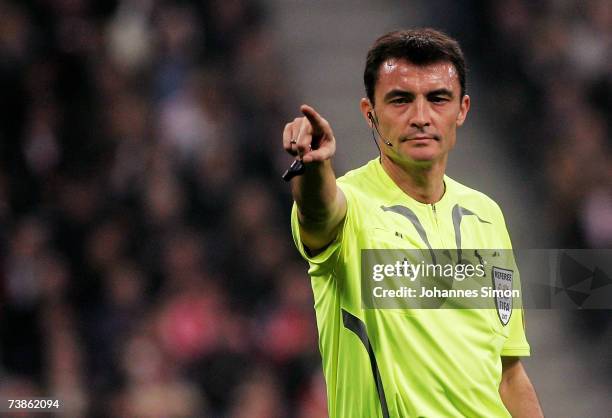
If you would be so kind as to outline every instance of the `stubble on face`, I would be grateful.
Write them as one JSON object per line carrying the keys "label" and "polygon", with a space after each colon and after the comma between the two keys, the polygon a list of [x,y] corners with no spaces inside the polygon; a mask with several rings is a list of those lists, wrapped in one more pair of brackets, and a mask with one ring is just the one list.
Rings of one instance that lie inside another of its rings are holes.
{"label": "stubble on face", "polygon": [[386,137],[393,145],[386,153],[392,159],[405,164],[430,165],[438,161],[445,164],[448,152],[454,147],[457,124],[457,116],[460,109],[460,86],[457,71],[451,63],[442,62],[423,66],[415,65],[403,59],[391,58],[382,63],[377,84],[377,106],[382,127],[387,133]]}

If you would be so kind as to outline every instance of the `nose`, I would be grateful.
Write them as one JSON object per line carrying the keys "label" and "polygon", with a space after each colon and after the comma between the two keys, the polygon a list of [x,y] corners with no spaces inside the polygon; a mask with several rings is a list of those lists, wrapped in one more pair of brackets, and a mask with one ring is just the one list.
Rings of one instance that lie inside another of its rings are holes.
{"label": "nose", "polygon": [[420,129],[430,126],[431,123],[430,116],[429,102],[423,97],[417,97],[415,101],[413,102],[412,111],[410,122],[411,127],[415,128]]}

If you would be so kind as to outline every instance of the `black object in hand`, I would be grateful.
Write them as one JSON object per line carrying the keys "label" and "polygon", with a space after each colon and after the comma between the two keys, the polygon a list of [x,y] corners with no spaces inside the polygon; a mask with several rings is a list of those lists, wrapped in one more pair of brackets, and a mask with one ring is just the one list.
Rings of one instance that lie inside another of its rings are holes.
{"label": "black object in hand", "polygon": [[305,170],[305,166],[301,160],[297,159],[296,158],[291,165],[285,172],[282,176],[283,180],[288,182],[289,181],[294,177],[303,174]]}

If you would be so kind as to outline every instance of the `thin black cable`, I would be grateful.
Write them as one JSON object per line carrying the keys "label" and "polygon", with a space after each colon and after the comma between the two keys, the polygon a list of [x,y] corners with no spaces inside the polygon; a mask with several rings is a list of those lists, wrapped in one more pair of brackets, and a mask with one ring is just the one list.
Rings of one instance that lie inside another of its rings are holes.
{"label": "thin black cable", "polygon": [[372,127],[371,132],[372,138],[375,144],[375,145],[379,152],[379,155],[381,158],[382,154],[381,150],[378,144],[378,142],[375,137],[374,130]]}

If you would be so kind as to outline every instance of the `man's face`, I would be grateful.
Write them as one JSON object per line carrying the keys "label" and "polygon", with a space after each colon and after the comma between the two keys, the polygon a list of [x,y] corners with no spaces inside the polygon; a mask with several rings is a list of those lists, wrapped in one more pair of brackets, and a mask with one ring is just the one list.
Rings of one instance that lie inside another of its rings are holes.
{"label": "man's face", "polygon": [[[375,99],[374,114],[377,119],[378,128],[383,138],[391,143],[392,147],[381,144],[384,153],[400,164],[420,164],[429,165],[439,161],[446,161],[448,153],[454,146],[456,141],[456,128],[462,125],[469,109],[470,100],[468,96],[460,97],[461,91],[459,79],[454,65],[448,61],[422,66],[415,65],[403,59],[389,59],[382,63],[375,89]],[[362,110],[366,112],[373,109],[369,106],[369,101],[362,101]]]}

